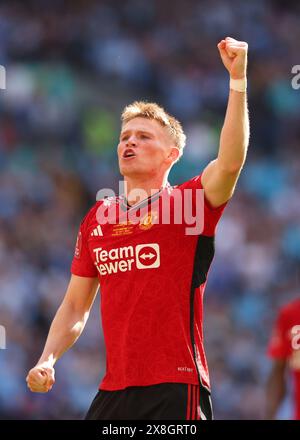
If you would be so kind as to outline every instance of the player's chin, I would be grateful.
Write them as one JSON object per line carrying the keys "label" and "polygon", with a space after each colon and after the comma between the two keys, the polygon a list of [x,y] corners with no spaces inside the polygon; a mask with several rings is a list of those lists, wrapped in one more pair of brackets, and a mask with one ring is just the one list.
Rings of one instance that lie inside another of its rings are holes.
{"label": "player's chin", "polygon": [[125,177],[126,176],[135,175],[138,171],[139,173],[139,167],[131,163],[120,163],[119,166],[120,171],[121,175]]}

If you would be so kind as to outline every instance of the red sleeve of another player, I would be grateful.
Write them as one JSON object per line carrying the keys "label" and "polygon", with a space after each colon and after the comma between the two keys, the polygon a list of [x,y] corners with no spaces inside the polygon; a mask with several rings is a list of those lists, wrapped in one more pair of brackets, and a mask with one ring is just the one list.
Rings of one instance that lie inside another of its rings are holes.
{"label": "red sleeve of another player", "polygon": [[220,206],[216,208],[212,207],[208,201],[205,196],[200,173],[200,175],[193,178],[181,185],[180,186],[181,189],[189,189],[196,190],[193,193],[193,199],[195,202],[196,194],[197,189],[203,190],[202,194],[204,199],[204,225],[202,235],[212,236],[215,234],[215,230],[218,223],[228,202],[226,202]]}
{"label": "red sleeve of another player", "polygon": [[82,222],[79,229],[76,242],[74,255],[73,260],[71,266],[71,273],[75,275],[86,277],[97,277],[98,273],[90,255],[87,238],[88,238],[87,231],[87,223],[88,215]]}
{"label": "red sleeve of another player", "polygon": [[281,311],[277,319],[272,333],[267,352],[268,356],[272,358],[283,359],[288,358],[290,354],[291,349],[290,340],[288,336],[288,330],[286,325],[285,312]]}

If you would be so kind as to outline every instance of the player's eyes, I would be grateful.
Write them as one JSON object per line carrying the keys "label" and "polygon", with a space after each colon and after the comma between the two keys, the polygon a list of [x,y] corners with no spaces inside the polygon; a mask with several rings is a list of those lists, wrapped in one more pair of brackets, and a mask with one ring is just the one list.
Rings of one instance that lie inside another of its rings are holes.
{"label": "player's eyes", "polygon": [[[143,134],[142,133],[139,137],[144,140],[151,139],[151,137],[147,135]],[[120,138],[120,142],[124,142],[128,140],[129,138],[130,137],[126,135],[126,136]]]}

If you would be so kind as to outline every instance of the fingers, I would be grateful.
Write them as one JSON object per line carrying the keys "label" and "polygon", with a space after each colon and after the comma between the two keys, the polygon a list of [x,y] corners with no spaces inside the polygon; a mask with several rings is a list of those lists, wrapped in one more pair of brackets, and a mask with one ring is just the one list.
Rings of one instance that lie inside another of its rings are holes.
{"label": "fingers", "polygon": [[242,41],[237,40],[231,37],[226,37],[225,40],[226,42],[235,44],[239,45],[248,44]]}
{"label": "fingers", "polygon": [[27,385],[29,389],[33,392],[37,392],[44,393],[50,391],[52,387],[55,382],[54,375],[54,368],[39,367],[35,367],[30,370],[26,378]]}
{"label": "fingers", "polygon": [[218,44],[217,46],[219,50],[225,49],[226,45],[226,41],[225,40],[221,40]]}
{"label": "fingers", "polygon": [[234,58],[237,54],[241,53],[246,54],[248,49],[248,45],[247,43],[243,41],[239,41],[235,39],[230,37],[226,37],[226,38],[220,41],[217,46],[221,54],[225,54],[226,53],[230,58]]}
{"label": "fingers", "polygon": [[47,392],[51,390],[54,383],[54,380],[51,379],[47,380],[47,379],[43,382],[38,381],[31,378],[33,377],[29,376],[26,381],[27,381],[27,385],[29,389],[33,392],[39,392],[43,393]]}
{"label": "fingers", "polygon": [[221,40],[217,45],[219,52],[220,56],[225,67],[228,71],[232,79],[238,79],[246,77],[247,65],[247,60],[248,44],[243,41],[239,41],[231,37],[227,37]]}

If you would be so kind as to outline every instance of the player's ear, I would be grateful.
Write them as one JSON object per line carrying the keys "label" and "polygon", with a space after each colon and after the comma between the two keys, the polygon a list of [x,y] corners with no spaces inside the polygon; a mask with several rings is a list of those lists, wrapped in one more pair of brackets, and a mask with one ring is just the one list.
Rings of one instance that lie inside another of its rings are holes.
{"label": "player's ear", "polygon": [[168,157],[168,158],[172,164],[173,163],[175,162],[179,159],[180,153],[180,152],[178,148],[176,147],[171,147]]}

